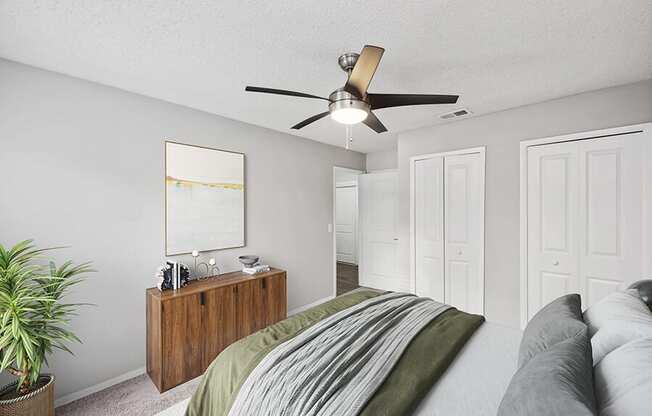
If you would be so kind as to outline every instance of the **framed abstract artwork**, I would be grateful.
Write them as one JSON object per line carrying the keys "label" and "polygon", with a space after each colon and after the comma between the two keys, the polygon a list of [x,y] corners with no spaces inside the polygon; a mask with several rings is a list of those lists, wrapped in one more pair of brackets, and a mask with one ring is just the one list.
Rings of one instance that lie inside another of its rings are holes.
{"label": "framed abstract artwork", "polygon": [[173,255],[190,253],[194,250],[204,251],[245,246],[245,205],[244,154],[240,153],[165,141],[165,154],[166,255]]}

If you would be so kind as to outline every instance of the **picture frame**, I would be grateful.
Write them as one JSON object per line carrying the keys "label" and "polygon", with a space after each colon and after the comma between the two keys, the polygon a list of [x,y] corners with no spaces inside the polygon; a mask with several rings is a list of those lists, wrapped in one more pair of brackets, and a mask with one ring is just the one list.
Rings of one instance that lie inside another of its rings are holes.
{"label": "picture frame", "polygon": [[244,153],[190,144],[169,140],[164,140],[165,177],[165,254],[169,256],[187,254],[193,251],[211,251],[245,246],[245,203],[246,197],[245,174],[245,157]]}

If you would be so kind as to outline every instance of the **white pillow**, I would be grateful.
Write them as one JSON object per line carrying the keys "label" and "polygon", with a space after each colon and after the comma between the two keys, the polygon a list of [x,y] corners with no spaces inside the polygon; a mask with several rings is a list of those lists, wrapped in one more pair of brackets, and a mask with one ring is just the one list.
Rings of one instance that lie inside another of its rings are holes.
{"label": "white pillow", "polygon": [[600,416],[637,416],[650,414],[652,393],[652,338],[643,338],[625,344],[604,357],[594,369],[594,382],[596,398]]}
{"label": "white pillow", "polygon": [[650,310],[644,302],[639,298],[637,290],[629,290],[611,293],[586,310],[583,315],[584,322],[589,326],[589,336],[593,337],[598,330],[609,321],[629,322],[638,318],[645,319],[650,316]]}
{"label": "white pillow", "polygon": [[591,339],[592,348],[593,366],[595,366],[608,354],[614,350],[630,342],[640,338],[652,338],[652,313],[648,313],[648,317],[635,317],[627,321],[611,320],[604,324],[601,328]]}

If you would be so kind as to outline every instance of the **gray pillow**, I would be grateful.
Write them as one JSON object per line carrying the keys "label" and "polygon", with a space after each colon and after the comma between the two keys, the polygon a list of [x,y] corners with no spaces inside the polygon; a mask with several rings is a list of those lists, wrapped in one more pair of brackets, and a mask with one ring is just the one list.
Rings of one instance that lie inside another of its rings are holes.
{"label": "gray pillow", "polygon": [[581,307],[581,297],[577,294],[568,294],[553,301],[540,310],[529,322],[524,332],[519,351],[518,368],[522,368],[528,361],[538,354],[547,350],[554,345],[576,335],[587,327],[582,318]]}
{"label": "gray pillow", "polygon": [[591,345],[589,341],[587,327],[573,337],[569,338],[554,345],[534,357],[514,375],[498,410],[498,416],[519,416],[528,415],[537,416],[570,415],[579,416],[596,414],[595,398],[593,387],[593,382]]}

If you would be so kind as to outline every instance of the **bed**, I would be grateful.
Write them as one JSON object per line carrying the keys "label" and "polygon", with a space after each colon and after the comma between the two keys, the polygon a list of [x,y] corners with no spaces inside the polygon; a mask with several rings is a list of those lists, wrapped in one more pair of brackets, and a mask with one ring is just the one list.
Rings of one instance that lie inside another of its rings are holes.
{"label": "bed", "polygon": [[652,280],[642,280],[624,290],[611,293],[583,312],[579,294],[564,295],[548,303],[531,319],[523,332],[486,321],[481,316],[468,314],[429,299],[407,294],[362,290],[343,295],[264,329],[231,345],[220,354],[209,368],[188,404],[182,403],[167,416],[185,411],[187,416],[294,415],[375,415],[460,416],[464,415],[535,416],[635,416],[649,414],[652,366]]}
{"label": "bed", "polygon": [[445,373],[434,385],[415,411],[414,416],[460,416],[464,415],[495,416],[502,398],[512,377],[516,371],[518,352],[522,331],[513,328],[490,322],[484,322],[467,342]]}
{"label": "bed", "polygon": [[[220,354],[207,371],[187,410],[187,416],[266,414],[335,414],[385,415],[411,414],[420,415],[495,415],[506,388],[515,371],[521,331],[485,321],[483,317],[462,312],[431,300],[403,294],[363,290],[341,296],[289,318],[235,343]],[[349,340],[342,339],[350,333],[365,333],[369,321],[380,322],[388,316],[398,315],[397,310],[412,314],[395,321],[408,322],[405,328],[381,324],[383,333],[393,331],[400,335],[373,342],[354,336]],[[330,337],[323,334],[344,323],[344,327]],[[351,316],[365,315],[358,323],[351,323]],[[407,304],[419,307],[420,311],[408,311]],[[358,350],[349,351],[356,342],[362,345]],[[376,344],[391,346],[371,351]],[[334,362],[349,362],[334,369]],[[308,355],[300,356],[305,349],[314,350]],[[405,345],[399,345],[398,338],[406,338]],[[373,357],[363,363],[359,356]],[[378,313],[366,312],[378,306]],[[424,315],[423,319],[415,317],[417,313]],[[357,391],[358,386],[371,386]],[[404,335],[408,330],[413,332],[411,336]]]}

